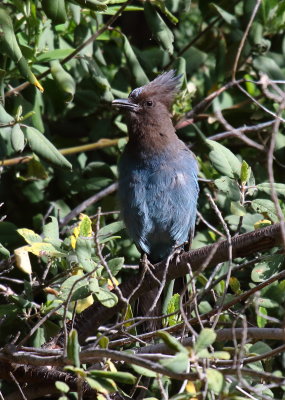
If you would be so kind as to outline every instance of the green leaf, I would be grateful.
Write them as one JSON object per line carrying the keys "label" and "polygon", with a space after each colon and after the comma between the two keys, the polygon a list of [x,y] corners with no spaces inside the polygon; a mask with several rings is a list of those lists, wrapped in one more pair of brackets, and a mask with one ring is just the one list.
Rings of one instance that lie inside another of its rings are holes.
{"label": "green leaf", "polygon": [[79,279],[83,277],[79,275],[73,275],[64,281],[61,286],[60,291],[60,297],[63,301],[67,299],[69,295],[71,290],[72,290],[71,302],[72,301],[74,301],[86,298],[90,293],[90,288],[88,283],[86,279]]}
{"label": "green leaf", "polygon": [[8,316],[13,317],[18,311],[18,307],[14,304],[0,304],[0,317],[3,317]]}
{"label": "green leaf", "polygon": [[178,22],[178,20],[166,7],[164,0],[154,0],[153,3],[156,7],[158,7],[161,11],[169,20],[171,22],[174,24],[177,24]]}
{"label": "green leaf", "polygon": [[[116,5],[114,6],[109,6],[107,10],[103,13],[106,15],[114,15],[120,9],[120,5],[116,6]],[[139,6],[135,6],[129,5],[124,9],[124,12],[131,11],[143,11],[143,7]],[[113,4],[114,2],[114,0],[110,0],[112,1]],[[107,3],[110,4],[110,3],[111,2]]]}
{"label": "green leaf", "polygon": [[[180,309],[180,295],[177,293],[175,293],[170,299],[167,305],[166,315],[167,314],[171,314]],[[167,318],[167,323],[169,326],[173,326],[179,323],[180,316],[177,313],[176,315],[172,315],[168,317]]]}
{"label": "green leaf", "polygon": [[0,46],[2,43],[2,48],[5,53],[15,62],[19,69],[22,75],[31,83],[36,86],[39,90],[43,91],[42,87],[31,70],[26,60],[23,56],[15,35],[12,21],[6,9],[0,7]]}
{"label": "green leaf", "polygon": [[116,257],[118,258],[114,258],[108,261],[108,265],[111,272],[113,276],[116,276],[118,273],[122,268],[124,264],[124,257]]}
{"label": "green leaf", "polygon": [[36,129],[32,127],[25,127],[25,134],[27,138],[30,147],[36,154],[45,159],[58,166],[62,167],[66,167],[72,170],[72,166],[70,163],[56,148],[43,134]]}
{"label": "green leaf", "polygon": [[57,49],[45,52],[37,56],[37,57],[36,61],[40,63],[47,62],[54,60],[60,60],[65,58],[71,54],[74,50],[75,49],[69,48],[65,49]]}
{"label": "green leaf", "polygon": [[15,124],[12,128],[11,137],[11,142],[13,149],[17,152],[22,152],[25,146],[25,137],[23,132],[19,124]]}
{"label": "green leaf", "polygon": [[260,396],[257,397],[261,398],[270,398],[274,399],[276,398],[274,394],[266,384],[258,384],[253,387]]}
{"label": "green leaf", "polygon": [[103,336],[103,335],[98,339],[98,343],[101,348],[106,349],[107,349],[110,341],[108,337],[107,336]]}
{"label": "green leaf", "polygon": [[253,66],[259,71],[261,71],[267,74],[269,78],[276,80],[282,80],[284,79],[284,75],[281,69],[276,62],[273,57],[265,56],[258,56],[260,57],[255,57],[253,61]]}
{"label": "green leaf", "polygon": [[231,202],[230,209],[230,210],[232,214],[241,217],[239,216],[244,216],[246,215],[246,211],[245,207],[241,205],[239,201],[235,201],[237,202]]}
{"label": "green leaf", "polygon": [[[14,121],[14,118],[9,114],[6,111],[2,104],[0,102],[0,123],[3,124],[8,124]],[[1,14],[1,8],[0,10],[0,16]],[[1,19],[0,21],[1,23]]]}
{"label": "green leaf", "polygon": [[258,305],[263,307],[266,308],[277,308],[281,305],[278,302],[272,299],[268,298],[260,297],[257,302]]}
{"label": "green leaf", "polygon": [[[110,379],[97,378],[96,381],[98,383],[102,386],[100,387],[103,388],[103,392],[101,388],[100,392],[105,393],[112,393],[117,391],[118,389],[114,380]],[[88,380],[92,379],[93,378],[88,378]]]}
{"label": "green leaf", "polygon": [[85,237],[85,238],[92,237],[92,222],[90,218],[86,215],[85,214],[81,214],[81,220],[79,226],[79,235]]}
{"label": "green leaf", "polygon": [[167,332],[163,331],[158,331],[157,334],[164,342],[168,347],[176,352],[183,352],[187,354],[188,354],[188,350],[175,338]]}
{"label": "green leaf", "polygon": [[67,16],[65,6],[65,0],[42,0],[42,7],[46,15],[52,20],[54,24],[60,24],[65,23],[66,19],[67,21]]}
{"label": "green leaf", "polygon": [[[265,182],[257,185],[257,189],[270,195],[272,194],[271,186],[269,182]],[[285,198],[285,184],[281,183],[273,183],[273,186],[278,195],[284,196]]]}
{"label": "green leaf", "polygon": [[118,303],[118,299],[116,295],[112,292],[111,293],[108,289],[102,288],[101,287],[96,291],[93,293],[101,304],[108,308],[112,308],[113,307]]}
{"label": "green leaf", "polygon": [[236,294],[241,294],[242,290],[241,292],[240,281],[235,277],[231,277],[229,282],[231,290]]}
{"label": "green leaf", "polygon": [[234,16],[236,15],[231,14],[223,9],[217,5],[213,3],[210,3],[210,7],[215,10],[217,14],[221,16],[224,21],[229,25],[233,27],[238,27],[239,25],[238,19]]}
{"label": "green leaf", "polygon": [[[263,307],[259,307],[258,309],[257,320],[257,324],[259,328],[264,328],[266,325],[268,320],[265,317],[268,315],[267,310],[267,309]],[[264,318],[263,316],[264,314]]]}
{"label": "green leaf", "polygon": [[268,199],[254,199],[251,203],[251,207],[258,213],[262,214],[265,218],[269,218],[270,219],[274,222],[278,222],[278,216],[277,218],[274,202]]}
{"label": "green leaf", "polygon": [[251,277],[252,281],[256,283],[263,282],[268,279],[275,274],[279,272],[283,264],[284,260],[284,256],[280,254],[276,254],[268,256],[267,256],[263,261],[256,264],[251,273]]}
{"label": "green leaf", "polygon": [[107,5],[103,2],[99,0],[66,0],[69,2],[80,5],[82,8],[89,9],[95,11],[106,11],[107,9]]}
{"label": "green leaf", "polygon": [[208,384],[208,388],[214,392],[215,394],[219,394],[222,391],[224,383],[224,378],[221,372],[217,371],[219,370],[208,368],[210,369],[206,369],[206,375]]}
{"label": "green leaf", "polygon": [[178,374],[181,373],[186,372],[188,365],[189,361],[188,354],[187,352],[178,352],[174,357],[160,360],[159,363],[167,369]]}
{"label": "green leaf", "polygon": [[55,384],[56,388],[61,392],[64,393],[68,393],[70,389],[69,386],[65,383],[60,381],[56,381]]}
{"label": "green leaf", "polygon": [[259,341],[249,347],[249,353],[257,355],[261,355],[266,353],[272,351],[272,348],[267,344],[263,342]]}
{"label": "green leaf", "polygon": [[148,83],[149,81],[135,54],[126,36],[124,34],[123,39],[123,48],[127,61],[130,70],[135,78],[137,86],[142,86]]}
{"label": "green leaf", "polygon": [[136,377],[130,373],[126,372],[119,372],[121,371],[116,372],[97,370],[89,370],[89,374],[93,377],[98,378],[108,378],[112,379],[117,382],[119,382],[125,384],[135,384],[136,380]]}
{"label": "green leaf", "polygon": [[6,249],[0,242],[0,255],[5,256],[3,257],[8,258],[10,255],[10,253],[8,249]]}
{"label": "green leaf", "polygon": [[[87,383],[88,383],[91,388],[101,393],[103,393],[107,394],[108,392],[109,391],[105,389],[98,380],[93,379],[89,377],[86,377],[85,379]],[[98,400],[98,395],[97,398]],[[105,395],[104,398],[105,400]]]}
{"label": "green leaf", "polygon": [[240,199],[240,191],[238,186],[237,181],[232,179],[227,176],[224,176],[224,177],[217,179],[214,181],[217,188],[227,195],[227,197],[234,201],[239,201]]}
{"label": "green leaf", "polygon": [[203,328],[198,337],[194,346],[194,350],[197,355],[199,355],[199,352],[206,348],[215,342],[217,336],[213,329],[207,328]]}
{"label": "green leaf", "polygon": [[209,358],[212,359],[218,359],[225,360],[229,360],[231,357],[230,353],[226,351],[216,351],[214,352],[209,354]]}
{"label": "green leaf", "polygon": [[62,66],[58,60],[54,60],[50,62],[51,69],[51,73],[54,79],[57,83],[61,91],[65,93],[65,101],[70,103],[73,99],[76,87],[75,81],[74,80],[72,76],[67,72],[65,70]]}
{"label": "green leaf", "polygon": [[116,221],[118,222],[114,222],[103,227],[98,231],[98,236],[100,240],[102,240],[109,236],[113,235],[118,232],[125,228],[123,221]]}
{"label": "green leaf", "polygon": [[94,269],[96,264],[95,263],[92,259],[91,254],[92,256],[92,242],[93,238],[91,237],[78,237],[76,241],[76,247],[75,249],[78,260],[79,263],[86,272],[90,272]]}
{"label": "green leaf", "polygon": [[106,76],[102,71],[98,64],[93,58],[87,58],[85,55],[85,58],[88,62],[88,66],[92,75],[92,79],[98,88],[100,92],[100,99],[105,102],[109,102],[113,101],[114,97],[111,90],[111,86]]}
{"label": "green leaf", "polygon": [[72,363],[76,368],[80,367],[80,357],[79,359],[80,346],[78,340],[78,335],[76,330],[74,329],[72,329],[69,334],[68,336],[67,349],[67,356],[70,361],[72,361]]}
{"label": "green leaf", "polygon": [[241,163],[235,155],[228,149],[224,146],[217,142],[209,140],[206,140],[207,144],[210,146],[211,150],[209,154],[209,157],[213,165],[221,174],[233,179],[237,179],[240,177],[241,167]]}
{"label": "green leaf", "polygon": [[251,173],[251,169],[247,162],[243,160],[241,165],[241,169],[240,178],[242,185],[245,185],[248,181],[250,177]]}
{"label": "green leaf", "polygon": [[48,217],[52,220],[43,226],[43,234],[45,238],[53,239],[54,240],[58,240],[59,238],[59,228],[57,219],[55,217],[51,216],[52,217]]}
{"label": "green leaf", "polygon": [[174,37],[172,32],[165,23],[159,14],[155,9],[149,2],[145,2],[144,6],[144,10],[147,23],[154,37],[161,47],[165,50],[170,54],[174,53],[173,52],[173,45]]}
{"label": "green leaf", "polygon": [[142,375],[151,378],[155,378],[157,377],[157,373],[149,369],[133,364],[131,364],[131,366],[134,370],[136,372],[140,375]]}

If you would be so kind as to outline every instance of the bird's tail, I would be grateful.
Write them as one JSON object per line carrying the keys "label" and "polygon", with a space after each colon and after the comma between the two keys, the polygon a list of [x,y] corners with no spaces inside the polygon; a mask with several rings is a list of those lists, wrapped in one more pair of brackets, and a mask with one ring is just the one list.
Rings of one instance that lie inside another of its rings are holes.
{"label": "bird's tail", "polygon": [[145,321],[143,325],[143,330],[146,332],[150,332],[158,330],[162,327],[162,320],[154,317],[162,316],[162,304],[161,297],[158,298],[159,288],[154,288],[147,292],[147,293],[140,297],[138,304],[139,313],[143,316],[150,317],[150,319]]}

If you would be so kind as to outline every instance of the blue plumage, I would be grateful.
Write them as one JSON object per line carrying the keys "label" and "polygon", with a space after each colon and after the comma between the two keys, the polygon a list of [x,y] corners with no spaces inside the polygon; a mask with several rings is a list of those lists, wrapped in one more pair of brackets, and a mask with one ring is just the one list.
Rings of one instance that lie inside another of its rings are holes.
{"label": "blue plumage", "polygon": [[175,247],[183,245],[191,236],[194,230],[198,192],[197,173],[197,163],[193,154],[177,136],[171,120],[169,109],[177,90],[179,79],[172,70],[161,75],[149,84],[134,90],[127,100],[115,100],[113,104],[127,110],[128,118],[129,141],[125,148],[119,164],[119,198],[122,215],[128,231],[139,249],[148,256],[152,262],[156,262],[169,256]]}
{"label": "blue plumage", "polygon": [[172,252],[173,248],[187,242],[194,228],[196,213],[196,204],[198,191],[197,180],[197,168],[195,159],[189,150],[182,144],[173,157],[173,153],[165,152],[145,161],[135,159],[126,151],[122,156],[119,167],[120,176],[119,187],[119,197],[123,219],[131,236],[140,250],[149,255],[151,260],[155,262],[167,257]]}

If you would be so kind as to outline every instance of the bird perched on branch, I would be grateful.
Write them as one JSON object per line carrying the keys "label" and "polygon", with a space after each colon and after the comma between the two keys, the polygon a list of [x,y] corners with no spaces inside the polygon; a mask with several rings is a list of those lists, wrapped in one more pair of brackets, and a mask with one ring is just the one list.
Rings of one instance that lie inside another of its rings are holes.
{"label": "bird perched on branch", "polygon": [[[122,216],[129,234],[140,251],[147,256],[152,264],[168,257],[175,249],[191,239],[194,230],[198,192],[197,173],[197,163],[193,154],[177,136],[171,119],[170,108],[179,89],[180,76],[175,76],[175,71],[171,70],[160,75],[151,82],[132,91],[127,99],[119,99],[112,101],[113,105],[126,111],[129,139],[119,163],[119,185],[118,194]],[[148,311],[153,301],[153,297],[158,290],[152,290],[147,297],[150,306],[143,307]]]}

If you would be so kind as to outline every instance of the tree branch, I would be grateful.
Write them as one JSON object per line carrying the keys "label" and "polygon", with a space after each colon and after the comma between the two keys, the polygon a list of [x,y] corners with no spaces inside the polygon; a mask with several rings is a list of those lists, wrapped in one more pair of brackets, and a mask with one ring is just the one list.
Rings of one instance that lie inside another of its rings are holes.
{"label": "tree branch", "polygon": [[[228,243],[226,240],[199,249],[184,253],[178,258],[172,260],[169,265],[166,277],[167,281],[187,275],[189,270],[187,264],[191,264],[192,271],[196,271],[201,268],[211,253],[213,253],[211,258],[208,262],[206,268],[212,267],[217,264],[228,260]],[[233,258],[244,257],[259,252],[264,252],[276,246],[281,246],[282,242],[282,237],[279,223],[264,228],[232,238],[232,254]],[[125,304],[119,301],[115,307],[108,309],[97,302],[92,305],[77,317],[75,321],[75,327],[78,332],[80,342],[83,343],[87,337],[93,334],[101,324],[107,321],[119,312]],[[139,274],[120,284],[120,290],[125,298],[137,288],[131,300],[135,300],[153,288],[158,287],[158,282],[147,275],[140,285],[140,274]],[[165,272],[165,262],[161,262],[155,265],[155,276],[160,282]],[[61,335],[57,339],[59,345],[62,339]]]}

